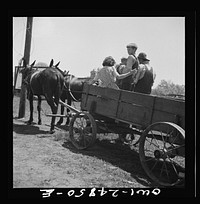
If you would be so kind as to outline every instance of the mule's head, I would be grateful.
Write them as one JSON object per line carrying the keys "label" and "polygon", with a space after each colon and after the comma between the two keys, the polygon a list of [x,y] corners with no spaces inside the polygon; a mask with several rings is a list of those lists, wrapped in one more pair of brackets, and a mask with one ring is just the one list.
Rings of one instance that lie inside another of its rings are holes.
{"label": "mule's head", "polygon": [[64,76],[64,78],[68,76],[70,76],[69,71],[64,70],[63,74]]}
{"label": "mule's head", "polygon": [[72,83],[73,80],[77,78],[73,75],[69,73],[70,72],[65,70],[64,73],[64,88],[65,90],[69,90],[69,84]]}
{"label": "mule's head", "polygon": [[54,61],[53,58],[50,62],[49,67],[56,68],[63,76],[65,78],[70,76],[69,71],[64,70],[63,72],[58,66],[60,64],[60,60],[57,64],[54,65]]}
{"label": "mule's head", "polygon": [[64,77],[65,82],[68,82],[77,77],[75,77],[75,76],[69,73],[69,71],[63,71],[65,72]]}

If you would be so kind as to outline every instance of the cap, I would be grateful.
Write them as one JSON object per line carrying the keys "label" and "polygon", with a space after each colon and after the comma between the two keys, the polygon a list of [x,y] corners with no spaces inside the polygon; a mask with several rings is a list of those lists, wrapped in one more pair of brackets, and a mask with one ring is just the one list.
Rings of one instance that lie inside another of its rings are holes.
{"label": "cap", "polygon": [[138,48],[138,46],[134,43],[130,43],[125,47],[129,48],[128,47]]}
{"label": "cap", "polygon": [[150,61],[147,57],[146,53],[141,52],[140,54],[139,52],[138,58],[141,59],[148,61]]}

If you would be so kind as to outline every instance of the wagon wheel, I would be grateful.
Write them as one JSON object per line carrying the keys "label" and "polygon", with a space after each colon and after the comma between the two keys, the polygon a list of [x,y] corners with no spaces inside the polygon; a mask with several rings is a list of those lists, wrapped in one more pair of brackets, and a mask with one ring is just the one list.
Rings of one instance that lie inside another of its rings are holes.
{"label": "wagon wheel", "polygon": [[157,183],[163,186],[172,186],[180,184],[184,184],[185,174],[185,131],[179,126],[173,123],[167,122],[158,122],[151,125],[145,130],[141,136],[140,140],[139,149],[139,154],[141,163],[145,171],[150,178]]}
{"label": "wagon wheel", "polygon": [[76,148],[79,149],[85,149],[93,145],[94,141],[95,142],[97,130],[96,125],[96,123],[94,119],[89,113],[85,112],[79,112],[74,115],[70,123],[69,129],[69,133],[71,141]]}

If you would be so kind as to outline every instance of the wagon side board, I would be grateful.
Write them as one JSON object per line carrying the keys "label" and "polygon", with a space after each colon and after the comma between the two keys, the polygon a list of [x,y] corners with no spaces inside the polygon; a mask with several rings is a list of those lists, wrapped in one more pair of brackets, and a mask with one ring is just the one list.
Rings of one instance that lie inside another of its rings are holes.
{"label": "wagon side board", "polygon": [[152,123],[165,121],[166,122],[172,122],[177,124],[183,128],[185,128],[185,102],[172,99],[168,99],[160,97],[149,95],[131,92],[123,90],[118,90],[107,88],[100,87],[92,85],[85,84],[83,90],[81,106],[81,109],[84,110],[112,118],[132,124],[137,124],[143,128],[145,128]]}

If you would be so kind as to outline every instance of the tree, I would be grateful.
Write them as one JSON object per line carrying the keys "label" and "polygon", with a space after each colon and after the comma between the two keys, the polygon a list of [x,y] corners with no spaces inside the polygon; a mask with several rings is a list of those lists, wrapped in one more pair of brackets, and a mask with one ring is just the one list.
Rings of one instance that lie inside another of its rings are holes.
{"label": "tree", "polygon": [[185,93],[185,85],[180,85],[172,83],[174,82],[163,80],[162,79],[160,83],[156,88],[152,89],[152,92],[150,92],[154,95],[162,96],[171,95],[183,95],[184,97]]}

